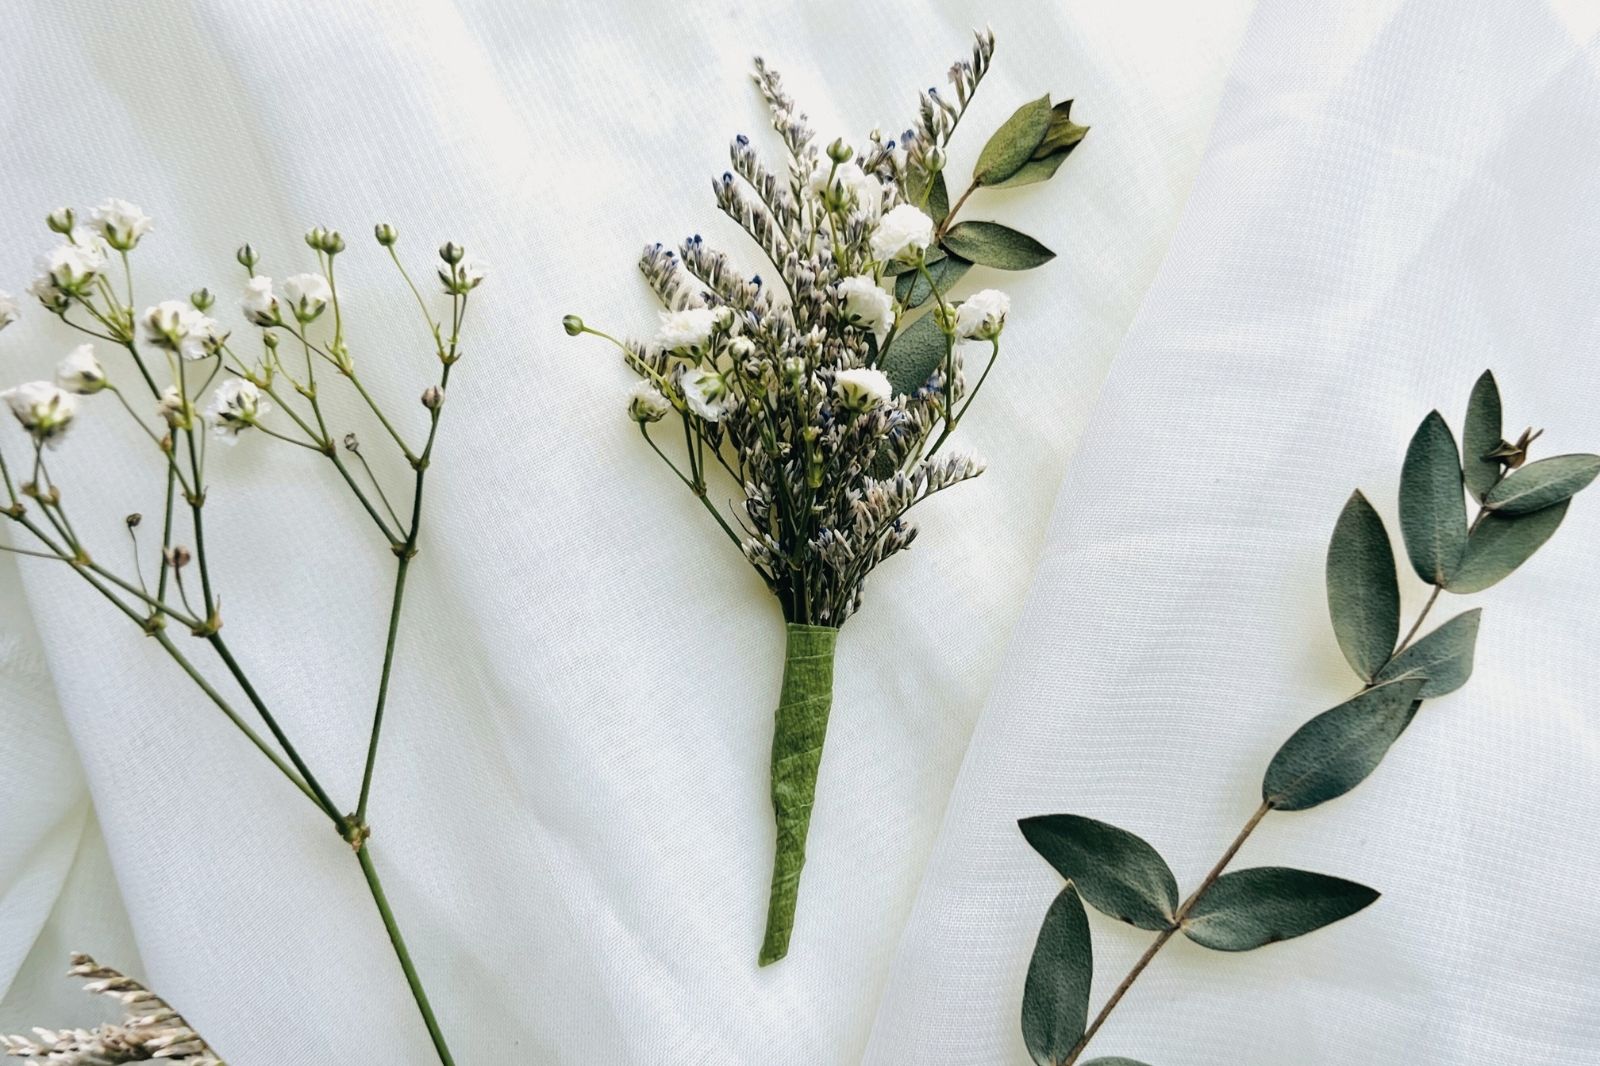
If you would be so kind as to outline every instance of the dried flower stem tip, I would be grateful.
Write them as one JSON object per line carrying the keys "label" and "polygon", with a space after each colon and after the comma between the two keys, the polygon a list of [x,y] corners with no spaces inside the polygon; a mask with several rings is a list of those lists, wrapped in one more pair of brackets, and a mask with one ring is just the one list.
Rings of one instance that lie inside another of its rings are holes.
{"label": "dried flower stem tip", "polygon": [[126,1014],[122,1023],[102,1025],[91,1030],[53,1030],[36,1027],[33,1037],[0,1035],[0,1045],[10,1057],[39,1060],[69,1066],[101,1066],[155,1060],[188,1066],[225,1066],[223,1061],[177,1011],[143,985],[112,968],[100,965],[88,955],[74,954],[69,976],[88,979],[84,990],[118,1000]]}

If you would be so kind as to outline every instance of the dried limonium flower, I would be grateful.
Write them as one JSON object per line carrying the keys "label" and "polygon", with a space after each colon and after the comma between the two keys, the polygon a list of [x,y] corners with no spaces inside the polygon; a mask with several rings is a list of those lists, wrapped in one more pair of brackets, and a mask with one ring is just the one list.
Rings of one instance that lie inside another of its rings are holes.
{"label": "dried limonium flower", "polygon": [[[647,246],[639,267],[666,309],[651,343],[621,342],[569,315],[562,322],[568,335],[594,334],[615,343],[643,381],[626,398],[627,411],[648,444],[704,507],[777,598],[787,624],[786,656],[772,752],[772,796],[777,823],[776,856],[761,964],[772,963],[787,952],[832,687],[837,629],[860,607],[864,584],[875,566],[911,544],[917,532],[906,516],[922,500],[983,472],[983,463],[970,455],[941,451],[994,366],[1009,309],[1006,295],[990,289],[957,300],[951,291],[973,265],[1016,271],[1041,265],[1053,254],[1033,238],[993,221],[957,221],[958,210],[978,188],[1022,185],[1049,179],[1087,131],[1069,119],[1070,101],[1052,106],[1048,96],[1024,105],[987,141],[970,184],[952,205],[945,178],[946,147],[991,61],[994,39],[978,33],[971,57],[952,67],[953,99],[932,89],[922,95],[915,123],[896,142],[874,131],[860,152],[839,138],[822,147],[774,71],[757,59],[754,76],[787,154],[781,170],[769,170],[746,135],[733,139],[730,170],[712,183],[717,206],[741,226],[770,261],[769,280],[746,274],[727,256],[692,236],[675,251]],[[969,341],[987,358],[974,382],[965,369]],[[650,430],[669,418],[674,424],[665,450]]]}
{"label": "dried limonium flower", "polygon": [[[300,794],[318,809],[358,860],[441,1062],[453,1062],[371,861],[367,815],[409,567],[421,546],[422,496],[453,366],[462,357],[461,328],[470,294],[484,281],[484,271],[453,241],[439,249],[437,272],[449,313],[436,315],[396,254],[399,232],[385,223],[373,234],[416,300],[430,335],[427,347],[432,380],[420,389],[422,414],[407,404],[411,433],[404,432],[405,417],[386,413],[366,385],[345,334],[336,264],[347,245],[340,233],[317,226],[304,235],[317,269],[288,274],[279,284],[255,270],[262,257],[247,243],[235,255],[247,274],[239,304],[244,320],[259,331],[260,353],[247,356],[232,331],[211,315],[217,298],[204,287],[181,299],[137,305],[131,255],[153,229],[150,218],[125,200],[107,199],[81,225],[72,209],[53,211],[46,224],[65,240],[43,256],[30,291],[46,311],[96,343],[80,343],[59,362],[54,380],[20,384],[0,394],[29,441],[28,479],[19,483],[0,448],[1,513],[28,537],[27,545],[6,550],[65,563],[154,640]],[[388,633],[358,799],[352,808],[335,803],[298,751],[225,638],[214,557],[207,549],[204,516],[214,488],[208,479],[207,442],[233,444],[247,434],[263,446],[280,442],[324,456],[359,503],[396,564]],[[149,443],[167,481],[159,545],[141,544],[137,515],[123,523],[132,544],[132,569],[114,567],[71,522],[47,453],[61,445],[80,416],[108,410],[129,416]],[[323,401],[331,385],[343,379],[365,405],[377,436],[409,466],[410,498],[386,489],[351,433],[343,437],[352,460],[343,459]],[[168,631],[175,622],[199,640],[212,668],[227,673],[271,736],[264,738],[206,675],[205,664],[190,660]],[[18,316],[13,300],[0,297],[0,327]],[[117,375],[131,370],[129,392]]]}
{"label": "dried limonium flower", "polygon": [[[1461,451],[1440,413],[1430,412],[1411,440],[1400,475],[1399,514],[1403,541],[1413,570],[1433,591],[1404,637],[1395,555],[1381,517],[1359,490],[1350,497],[1336,523],[1327,554],[1326,585],[1334,636],[1363,685],[1355,696],[1304,723],[1277,751],[1265,772],[1260,805],[1214,867],[1182,902],[1174,873],[1152,845],[1125,829],[1064,813],[1024,819],[1019,825],[1027,841],[1068,880],[1045,916],[1026,979],[1021,1016],[1022,1033],[1033,1060],[1041,1066],[1074,1066],[1129,988],[1168,941],[1180,932],[1202,947],[1237,953],[1303,935],[1369,907],[1379,892],[1340,877],[1284,867],[1226,869],[1269,812],[1307,810],[1350,792],[1372,773],[1427,699],[1447,695],[1466,683],[1472,670],[1481,609],[1469,609],[1419,637],[1423,623],[1443,592],[1466,594],[1488,589],[1520,566],[1556,531],[1574,495],[1600,475],[1600,455],[1565,454],[1528,463],[1528,445],[1540,434],[1529,429],[1514,443],[1502,438],[1500,394],[1493,375],[1485,371],[1470,394]],[[1088,1015],[1093,949],[1084,902],[1106,915],[1157,935],[1091,1022]],[[1130,1058],[1096,1058],[1084,1066],[1142,1066]],[[1481,505],[1469,523],[1465,494]]]}
{"label": "dried limonium flower", "polygon": [[123,1022],[102,1025],[90,1030],[35,1028],[32,1037],[0,1035],[0,1045],[10,1057],[34,1059],[66,1066],[103,1066],[157,1060],[180,1066],[225,1066],[223,1061],[172,1007],[138,982],[84,954],[74,954],[68,976],[88,979],[84,990],[118,1000],[125,1014]]}

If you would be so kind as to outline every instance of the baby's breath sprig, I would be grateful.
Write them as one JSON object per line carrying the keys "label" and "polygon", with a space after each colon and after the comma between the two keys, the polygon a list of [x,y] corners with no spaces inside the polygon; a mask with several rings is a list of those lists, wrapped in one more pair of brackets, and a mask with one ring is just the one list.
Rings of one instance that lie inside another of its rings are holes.
{"label": "baby's breath sprig", "polygon": [[111,998],[123,1006],[124,1021],[102,1025],[90,1030],[34,1028],[32,1037],[0,1034],[0,1047],[11,1057],[39,1060],[63,1066],[106,1066],[156,1060],[178,1066],[227,1066],[176,1010],[138,982],[84,954],[74,954],[68,976],[88,979],[84,990]]}
{"label": "baby's breath sprig", "polygon": [[[324,815],[355,854],[440,1059],[454,1063],[371,860],[367,816],[410,566],[420,547],[423,494],[452,369],[462,356],[461,337],[467,304],[486,272],[453,241],[440,247],[437,275],[451,313],[438,319],[394,250],[399,233],[386,223],[374,232],[417,301],[431,337],[438,377],[421,391],[422,443],[372,397],[347,339],[336,268],[348,244],[338,231],[315,227],[304,236],[317,268],[275,281],[257,271],[261,256],[247,243],[235,255],[247,276],[240,310],[259,333],[259,355],[248,356],[211,312],[216,299],[207,288],[136,311],[130,254],[152,229],[151,219],[125,200],[109,199],[94,210],[86,226],[66,207],[49,215],[48,226],[66,240],[44,256],[30,292],[61,323],[125,354],[149,400],[135,400],[105,368],[93,343],[79,345],[59,364],[55,382],[30,382],[0,393],[32,444],[27,477],[15,476],[0,449],[0,479],[7,500],[0,512],[29,536],[28,546],[7,547],[19,555],[63,562],[154,640],[257,749]],[[332,799],[257,689],[223,634],[222,600],[205,534],[208,440],[232,445],[249,434],[314,452],[328,460],[397,560],[388,628],[359,795],[349,813]],[[104,564],[74,528],[47,460],[76,421],[81,397],[110,393],[158,454],[166,482],[153,582],[146,582],[139,514],[125,522],[134,555],[131,575]],[[353,434],[333,430],[323,404],[324,390],[335,380],[344,380],[366,405],[387,444],[395,448],[412,470],[411,494],[397,510]],[[168,624],[176,623],[205,644],[271,735],[264,738],[172,638]],[[0,329],[17,317],[16,303],[0,293]]]}
{"label": "baby's breath sprig", "polygon": [[[753,75],[786,153],[782,169],[770,169],[744,134],[730,145],[731,168],[712,183],[715,202],[766,255],[771,273],[749,275],[695,235],[674,251],[653,244],[642,253],[641,272],[666,309],[653,343],[618,340],[570,314],[562,322],[568,335],[594,334],[615,344],[640,379],[626,407],[646,443],[697,499],[777,598],[787,624],[786,664],[775,729],[772,788],[779,838],[761,964],[779,960],[787,951],[827,715],[836,630],[860,607],[867,575],[917,536],[907,516],[922,501],[983,472],[981,459],[943,449],[998,360],[1010,303],[1005,294],[989,288],[956,301],[951,290],[973,266],[1022,271],[1054,257],[1039,241],[997,222],[956,220],[959,210],[978,188],[1029,184],[1049,179],[1087,131],[1069,120],[1070,101],[1053,106],[1047,96],[1023,106],[988,140],[970,184],[952,206],[945,179],[946,147],[990,66],[995,40],[988,31],[977,34],[971,58],[952,67],[953,101],[932,88],[921,96],[916,121],[896,142],[874,131],[860,152],[838,137],[824,148],[776,73],[758,58]],[[965,362],[973,350],[986,362],[970,384]]]}
{"label": "baby's breath sprig", "polygon": [[[1555,533],[1574,495],[1600,475],[1600,456],[1574,453],[1527,463],[1529,446],[1540,434],[1529,429],[1512,442],[1502,437],[1501,399],[1493,374],[1483,373],[1469,399],[1461,451],[1441,414],[1430,412],[1410,442],[1400,476],[1399,513],[1402,536],[1413,570],[1433,591],[1402,638],[1400,596],[1394,551],[1381,517],[1359,490],[1345,503],[1329,545],[1325,578],[1332,624],[1339,648],[1364,684],[1356,695],[1305,723],[1278,749],[1265,772],[1260,804],[1219,860],[1181,903],[1176,877],[1156,849],[1142,838],[1113,825],[1070,814],[1030,817],[1019,823],[1026,840],[1068,880],[1045,916],[1026,979],[1021,1014],[1022,1034],[1033,1060],[1041,1066],[1075,1066],[1130,987],[1178,932],[1204,947],[1237,953],[1303,935],[1363,910],[1378,899],[1378,891],[1338,877],[1281,866],[1226,871],[1269,812],[1306,810],[1342,796],[1368,778],[1426,701],[1465,685],[1471,673],[1481,610],[1473,607],[1419,637],[1424,622],[1443,593],[1481,592],[1509,575]],[[1085,902],[1110,917],[1157,935],[1091,1020],[1092,943]],[[1130,1058],[1096,1058],[1083,1066],[1143,1066]],[[1469,523],[1465,500],[1468,492],[1481,506]]]}

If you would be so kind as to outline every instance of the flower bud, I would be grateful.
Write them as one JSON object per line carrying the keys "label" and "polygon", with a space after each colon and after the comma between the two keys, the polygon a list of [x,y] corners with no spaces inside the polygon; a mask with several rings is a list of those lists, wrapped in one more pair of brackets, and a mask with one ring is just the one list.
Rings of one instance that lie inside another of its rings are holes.
{"label": "flower bud", "polygon": [[445,398],[444,390],[436,385],[428,387],[421,395],[421,404],[430,411],[438,411],[443,405]]}
{"label": "flower bud", "polygon": [[205,287],[190,293],[190,301],[193,307],[202,312],[208,311],[215,303],[214,295]]}
{"label": "flower bud", "polygon": [[337,230],[326,233],[322,248],[330,255],[336,255],[346,249],[346,241]]}
{"label": "flower bud", "polygon": [[64,235],[70,234],[75,224],[75,213],[70,207],[63,207],[51,212],[47,217],[48,228],[54,232]]}
{"label": "flower bud", "polygon": [[269,332],[263,334],[262,340],[266,347],[270,349],[277,349],[279,342],[277,335]]}
{"label": "flower bud", "polygon": [[142,521],[142,515],[139,513],[133,513],[126,516],[125,521],[128,528],[132,529],[137,527]]}
{"label": "flower bud", "polygon": [[253,271],[259,260],[256,252],[250,244],[246,243],[239,248],[236,253],[236,260],[247,269]]}
{"label": "flower bud", "polygon": [[828,156],[833,162],[842,164],[854,158],[854,150],[842,138],[838,138],[828,146],[827,151]]}
{"label": "flower bud", "polygon": [[314,250],[320,251],[324,250],[324,244],[328,233],[323,227],[314,227],[307,231],[304,237],[306,244]]}
{"label": "flower bud", "polygon": [[188,565],[192,558],[190,550],[181,544],[165,550],[166,561],[175,569],[181,569]]}
{"label": "flower bud", "polygon": [[936,145],[929,149],[925,156],[925,166],[930,175],[938,173],[944,169],[947,159],[945,151],[940,147]]}
{"label": "flower bud", "polygon": [[569,336],[579,336],[586,328],[583,320],[578,315],[568,314],[562,318],[562,324],[565,331]]}
{"label": "flower bud", "polygon": [[353,453],[359,451],[359,441],[354,431],[346,434],[343,440],[343,446],[349,451]]}
{"label": "flower bud", "polygon": [[461,261],[465,254],[464,249],[454,242],[447,242],[439,248],[439,256],[444,262],[453,266]]}
{"label": "flower bud", "polygon": [[384,247],[393,247],[398,239],[398,233],[394,226],[387,223],[381,223],[375,226],[374,232],[377,242]]}

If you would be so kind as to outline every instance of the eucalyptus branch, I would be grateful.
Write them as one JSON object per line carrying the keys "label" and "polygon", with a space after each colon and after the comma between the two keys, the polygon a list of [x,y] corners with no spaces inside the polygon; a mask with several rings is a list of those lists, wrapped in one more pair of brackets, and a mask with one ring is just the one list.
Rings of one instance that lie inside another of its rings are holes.
{"label": "eucalyptus branch", "polygon": [[[1227,869],[1269,812],[1306,810],[1342,796],[1369,777],[1427,699],[1446,695],[1465,684],[1471,674],[1480,610],[1468,610],[1417,638],[1442,593],[1469,594],[1491,587],[1526,561],[1558,528],[1573,496],[1600,475],[1600,455],[1562,455],[1527,464],[1528,446],[1538,434],[1529,429],[1514,443],[1502,438],[1500,394],[1488,371],[1475,384],[1468,406],[1461,450],[1439,412],[1429,414],[1410,441],[1400,479],[1399,513],[1403,539],[1412,569],[1433,589],[1402,640],[1397,564],[1389,535],[1377,512],[1359,491],[1350,496],[1336,524],[1327,557],[1327,593],[1335,638],[1363,685],[1353,697],[1306,722],[1281,746],[1266,769],[1260,805],[1220,859],[1180,905],[1176,879],[1155,848],[1138,836],[1106,823],[1065,813],[1024,819],[1019,825],[1028,842],[1068,880],[1045,917],[1028,972],[1022,1006],[1022,1033],[1031,1056],[1041,1066],[1074,1066],[1159,950],[1179,932],[1206,948],[1239,952],[1300,936],[1363,910],[1379,897],[1375,890],[1329,875],[1281,867]],[[1084,905],[1157,935],[1093,1018],[1088,1018],[1092,965],[1091,933]],[[1468,492],[1481,506],[1469,524],[1465,501]],[[1136,1066],[1130,1058],[1094,1060]]]}

